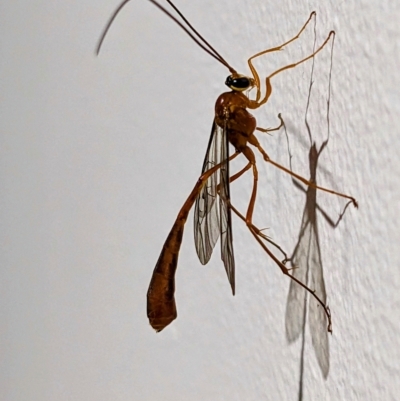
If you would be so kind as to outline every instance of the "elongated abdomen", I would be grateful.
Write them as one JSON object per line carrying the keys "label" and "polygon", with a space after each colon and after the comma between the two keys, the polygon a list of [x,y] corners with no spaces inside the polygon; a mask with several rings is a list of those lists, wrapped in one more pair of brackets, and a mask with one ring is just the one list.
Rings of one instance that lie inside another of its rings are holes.
{"label": "elongated abdomen", "polygon": [[174,295],[175,289],[175,273],[177,268],[178,258],[184,230],[185,220],[177,220],[171,230],[166,240],[154,270],[147,294],[147,314],[151,326],[158,332],[165,328],[168,325],[177,317],[177,313]]}
{"label": "elongated abdomen", "polygon": [[185,222],[192,207],[199,193],[209,177],[213,174],[221,167],[221,162],[205,172],[198,180],[188,198],[182,207],[172,228],[165,242],[152,276],[147,294],[147,314],[151,326],[158,332],[162,330],[173,321],[177,317],[177,313],[174,295],[175,289],[175,274],[177,267],[179,253],[183,235]]}

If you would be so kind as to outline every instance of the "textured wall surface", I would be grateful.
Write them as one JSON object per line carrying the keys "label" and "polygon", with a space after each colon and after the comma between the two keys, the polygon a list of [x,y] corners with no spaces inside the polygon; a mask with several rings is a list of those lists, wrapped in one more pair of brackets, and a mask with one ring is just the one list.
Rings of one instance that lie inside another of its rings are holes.
{"label": "textured wall surface", "polygon": [[[399,207],[400,145],[398,119],[400,113],[399,2],[384,0],[344,1],[176,0],[183,13],[235,68],[248,75],[247,58],[259,51],[282,43],[298,31],[312,10],[317,10],[316,42],[321,44],[332,28],[337,32],[334,48],[330,98],[330,128],[326,121],[331,59],[330,43],[315,59],[307,132],[305,117],[312,61],[274,77],[272,99],[256,113],[260,127],[274,127],[281,112],[287,126],[294,171],[308,177],[309,132],[318,149],[331,131],[329,142],[318,159],[317,183],[355,196],[360,209],[349,207],[337,228],[331,225],[327,216],[336,221],[347,201],[319,191],[312,209],[318,221],[307,228],[311,246],[301,245],[322,268],[333,322],[333,335],[329,337],[328,376],[325,380],[316,358],[327,341],[323,334],[316,335],[321,343],[313,347],[308,320],[298,340],[289,344],[285,332],[285,313],[290,281],[265,254],[240,220],[233,218],[237,274],[237,295],[232,297],[219,254],[219,245],[209,265],[201,267],[193,247],[192,216],[187,223],[177,277],[178,320],[158,335],[149,326],[146,315],[146,291],[155,262],[176,215],[198,177],[210,133],[215,99],[225,89],[226,69],[196,46],[181,30],[146,0],[133,0],[115,21],[98,59],[93,55],[97,38],[118,2],[105,0],[56,2],[37,0],[28,2],[13,1],[0,7],[0,161],[0,333],[0,399],[5,401],[124,400],[399,400],[400,384],[400,260]],[[306,197],[289,176],[258,158],[260,181],[254,221],[291,255],[300,239]],[[302,36],[284,51],[263,56],[255,65],[263,76],[312,52],[315,26],[311,23]],[[283,131],[258,137],[272,159],[289,166],[286,136]],[[251,171],[232,185],[232,202],[244,213],[251,193]],[[245,164],[243,159],[232,164],[233,172]]]}

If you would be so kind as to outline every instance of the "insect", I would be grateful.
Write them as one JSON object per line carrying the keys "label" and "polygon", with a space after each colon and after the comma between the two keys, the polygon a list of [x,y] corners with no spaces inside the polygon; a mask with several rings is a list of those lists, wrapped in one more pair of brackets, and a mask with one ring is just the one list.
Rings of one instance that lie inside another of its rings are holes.
{"label": "insect", "polygon": [[[248,110],[257,109],[267,103],[272,91],[271,80],[274,76],[309,60],[322,50],[336,32],[331,31],[323,43],[310,55],[292,64],[280,68],[265,78],[266,90],[263,96],[261,90],[261,80],[253,64],[254,59],[268,53],[278,51],[298,38],[315,15],[313,11],[296,36],[279,46],[261,51],[248,59],[248,65],[252,76],[240,75],[198,32],[170,0],[166,0],[177,14],[175,16],[155,0],[149,0],[179,26],[206,52],[230,71],[225,83],[230,90],[220,95],[215,104],[215,115],[201,175],[181,209],[165,242],[153,272],[147,295],[147,313],[150,324],[156,331],[161,331],[177,317],[175,298],[175,276],[185,223],[192,208],[195,203],[195,243],[200,262],[204,264],[209,261],[214,247],[219,237],[221,244],[221,255],[233,294],[235,293],[235,266],[231,222],[232,211],[242,219],[252,234],[266,252],[280,268],[282,272],[308,291],[316,299],[323,309],[329,321],[328,330],[331,331],[330,311],[323,301],[313,291],[291,274],[289,269],[281,262],[267,246],[267,242],[284,252],[254,225],[252,220],[257,194],[258,171],[254,152],[249,145],[257,149],[265,161],[282,170],[307,185],[351,200],[356,207],[356,200],[352,197],[326,188],[320,187],[272,160],[264,150],[254,134],[255,130],[266,133],[278,130],[283,126],[283,120],[279,114],[280,124],[275,128],[262,128],[257,126],[256,119]],[[253,174],[253,187],[245,217],[231,204],[229,184],[251,169]],[[242,153],[249,163],[241,170],[230,177],[229,162]],[[130,0],[124,0],[111,17],[100,39],[97,49],[97,54],[110,27],[119,12]],[[250,99],[246,94],[251,88],[256,90],[255,99]],[[233,145],[235,152],[229,156],[229,144]]]}

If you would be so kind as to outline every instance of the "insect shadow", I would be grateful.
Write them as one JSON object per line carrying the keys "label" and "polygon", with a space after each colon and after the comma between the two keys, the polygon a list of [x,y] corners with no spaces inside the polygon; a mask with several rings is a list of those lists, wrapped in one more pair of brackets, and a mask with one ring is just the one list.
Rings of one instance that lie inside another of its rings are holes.
{"label": "insect shadow", "polygon": [[[297,242],[289,260],[293,267],[292,274],[312,289],[321,299],[325,303],[327,299],[324,279],[322,255],[318,230],[317,216],[319,213],[332,228],[336,228],[342,219],[350,202],[346,205],[335,222],[317,203],[317,191],[311,186],[305,188],[296,180],[292,179],[293,185],[304,193],[306,202],[304,208]],[[328,333],[326,329],[326,316],[324,312],[306,291],[295,283],[291,282],[288,293],[285,322],[287,339],[291,344],[301,337],[300,374],[299,381],[299,400],[303,399],[304,366],[305,356],[305,336],[307,317],[313,346],[321,372],[326,380],[329,373],[329,348]],[[332,42],[327,109],[327,137],[318,150],[308,119],[308,115],[313,84],[314,60],[312,66],[305,116],[305,124],[309,141],[309,167],[310,181],[316,183],[319,158],[328,145],[330,130],[329,114],[330,108],[330,95],[333,54],[333,42]],[[290,168],[291,166],[291,156],[289,148]]]}

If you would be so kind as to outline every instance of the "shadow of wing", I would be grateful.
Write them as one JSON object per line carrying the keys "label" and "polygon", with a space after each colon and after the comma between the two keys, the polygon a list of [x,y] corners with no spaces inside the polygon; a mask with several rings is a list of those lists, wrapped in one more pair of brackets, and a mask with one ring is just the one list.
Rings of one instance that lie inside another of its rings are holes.
{"label": "shadow of wing", "polygon": [[[328,323],[326,315],[324,311],[314,297],[309,297],[309,324],[312,342],[320,368],[325,379],[328,375],[329,371],[329,344],[327,327]],[[326,303],[326,293],[323,272],[323,268],[317,228],[316,224],[311,225],[310,250],[310,288],[315,291],[322,301],[322,302]]]}
{"label": "shadow of wing", "polygon": [[[294,281],[291,280],[287,301],[286,310],[286,316],[285,320],[286,334],[287,338],[290,343],[295,341],[301,334],[305,323],[306,301],[306,290]],[[300,235],[291,259],[292,265],[294,268],[291,274],[303,283],[307,283],[309,266],[308,261],[309,249],[311,237],[311,225],[308,217],[307,208],[305,208],[303,215],[301,226]]]}

